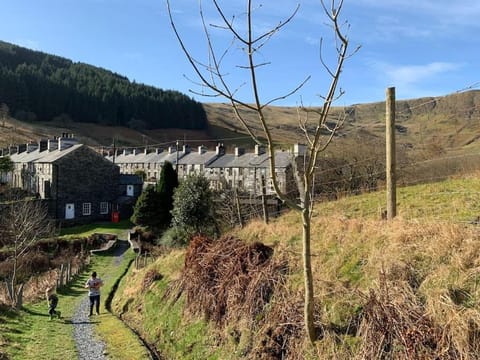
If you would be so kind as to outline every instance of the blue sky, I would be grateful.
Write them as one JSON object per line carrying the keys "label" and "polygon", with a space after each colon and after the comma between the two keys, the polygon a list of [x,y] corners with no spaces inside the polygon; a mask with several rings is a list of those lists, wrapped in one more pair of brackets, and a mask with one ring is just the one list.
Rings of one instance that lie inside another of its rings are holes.
{"label": "blue sky", "polygon": [[[342,19],[349,22],[350,49],[362,46],[345,64],[340,83],[345,93],[334,105],[339,105],[384,101],[386,87],[396,87],[397,99],[445,95],[468,88],[479,88],[480,74],[478,70],[480,47],[480,0],[345,0]],[[196,77],[181,50],[169,23],[164,0],[1,0],[0,40],[101,67],[126,76],[131,80],[165,89],[173,89],[187,94],[202,102],[225,101],[192,94],[188,90],[203,91],[195,82]],[[323,55],[329,61],[334,53],[331,31],[328,27],[319,0],[301,0],[299,10],[294,19],[260,50],[258,61],[270,63],[259,70],[259,88],[262,100],[266,101],[287,93],[309,76],[310,80],[300,91],[277,105],[319,105],[323,94],[328,90],[328,78],[320,62],[320,38],[323,38]],[[206,63],[207,53],[198,10],[199,0],[172,0],[172,8],[176,23],[187,45],[196,58]],[[287,17],[295,8],[297,2],[284,0],[257,2],[254,16],[257,32],[275,25]],[[224,72],[232,88],[247,102],[252,100],[248,88],[246,72],[237,65],[243,65],[242,50],[235,44],[225,60]],[[228,16],[235,15],[241,32],[244,27],[245,1],[219,0]],[[223,31],[212,29],[219,53],[230,40]],[[205,19],[212,23],[219,23],[208,0],[204,0]]]}

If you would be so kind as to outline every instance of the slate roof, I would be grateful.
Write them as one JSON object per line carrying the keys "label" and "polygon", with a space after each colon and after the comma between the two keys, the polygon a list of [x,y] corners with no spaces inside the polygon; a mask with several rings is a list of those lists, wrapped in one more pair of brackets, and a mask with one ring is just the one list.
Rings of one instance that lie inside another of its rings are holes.
{"label": "slate roof", "polygon": [[213,161],[218,157],[216,151],[205,151],[201,153],[200,154],[197,150],[196,152],[191,152],[186,154],[180,159],[179,160],[178,164],[181,165],[195,165],[202,164],[207,165]]}
{"label": "slate roof", "polygon": [[143,180],[140,176],[128,174],[120,174],[119,183],[121,185],[143,185]]}
{"label": "slate roof", "polygon": [[82,144],[76,144],[62,150],[58,150],[49,151],[47,150],[42,152],[41,154],[45,153],[46,154],[42,156],[35,160],[34,162],[39,163],[52,163],[66,155],[71,153],[75,151],[81,147],[85,145]]}
{"label": "slate roof", "polygon": [[[115,156],[115,164],[141,163],[157,163],[162,164],[166,161],[168,161],[175,165],[177,157],[177,152],[169,153],[168,151],[164,151],[159,153],[153,152],[145,154],[144,152],[139,153],[135,154],[132,153],[128,154],[119,154]],[[178,159],[182,158],[186,153],[182,151],[178,151]],[[105,158],[113,162],[113,155],[110,155]]]}
{"label": "slate roof", "polygon": [[10,159],[14,162],[28,163],[36,160],[43,156],[44,156],[47,151],[47,150],[40,152],[38,148],[36,150],[29,152],[24,151],[24,152],[12,154],[10,155]]}
{"label": "slate roof", "polygon": [[[207,166],[209,168],[263,168],[269,167],[269,155],[266,153],[258,155],[252,153],[246,153],[239,156],[232,154],[227,154],[220,157]],[[275,152],[276,158],[275,164],[276,168],[284,168],[288,167],[291,163],[292,159],[292,153],[285,151],[279,151]]]}
{"label": "slate roof", "polygon": [[77,144],[62,150],[57,149],[52,151],[44,150],[40,152],[38,149],[30,152],[24,151],[20,153],[16,153],[9,156],[13,163],[27,163],[31,162],[40,163],[51,163],[83,146],[83,144]]}

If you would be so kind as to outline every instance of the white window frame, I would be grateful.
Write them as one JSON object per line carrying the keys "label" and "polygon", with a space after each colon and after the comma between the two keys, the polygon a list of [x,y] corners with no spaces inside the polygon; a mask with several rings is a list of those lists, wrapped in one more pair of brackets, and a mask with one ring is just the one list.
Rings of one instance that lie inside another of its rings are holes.
{"label": "white window frame", "polygon": [[87,216],[91,215],[91,203],[83,203],[82,206],[82,215]]}
{"label": "white window frame", "polygon": [[108,214],[109,210],[108,202],[100,202],[100,214]]}

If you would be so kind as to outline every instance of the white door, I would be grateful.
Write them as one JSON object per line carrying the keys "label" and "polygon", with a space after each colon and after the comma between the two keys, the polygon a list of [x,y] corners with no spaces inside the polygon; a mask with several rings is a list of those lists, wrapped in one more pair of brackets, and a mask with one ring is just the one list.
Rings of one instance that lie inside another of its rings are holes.
{"label": "white door", "polygon": [[133,185],[127,185],[127,196],[134,196],[134,189]]}
{"label": "white door", "polygon": [[75,208],[73,203],[67,203],[65,209],[65,219],[73,219],[75,216]]}

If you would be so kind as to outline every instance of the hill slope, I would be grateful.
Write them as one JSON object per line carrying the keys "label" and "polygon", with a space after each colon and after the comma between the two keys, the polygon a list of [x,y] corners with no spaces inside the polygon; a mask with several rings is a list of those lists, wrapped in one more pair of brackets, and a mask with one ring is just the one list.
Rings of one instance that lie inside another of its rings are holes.
{"label": "hill slope", "polygon": [[57,119],[64,121],[84,122],[108,125],[127,126],[131,128],[144,129],[169,128],[177,127],[189,129],[205,129],[206,119],[202,105],[178,91],[164,90],[130,81],[125,77],[107,70],[83,63],[77,63],[61,57],[27,49],[19,46],[0,41],[0,105],[4,104],[1,109],[6,110],[16,118],[31,122]]}
{"label": "hill slope", "polygon": [[[119,288],[120,294],[114,300],[113,308],[167,358],[176,359],[376,359],[381,358],[404,359],[478,359],[480,355],[478,342],[480,290],[478,286],[480,257],[479,227],[470,221],[480,210],[475,194],[479,191],[478,173],[466,179],[402,188],[399,192],[399,216],[392,221],[381,220],[378,209],[385,200],[385,193],[381,192],[346,198],[339,201],[316,205],[312,225],[312,262],[315,286],[315,313],[320,337],[313,348],[306,343],[303,326],[301,218],[297,213],[287,212],[267,224],[255,221],[221,239],[218,246],[208,242],[199,245],[197,240],[186,250],[173,250],[145,268],[131,272]],[[259,241],[274,250],[271,258],[237,256],[237,251],[231,251],[230,245],[235,238],[243,239],[251,248],[260,249]],[[216,270],[204,274],[214,263]],[[199,257],[195,259],[195,248],[200,248]]]}

